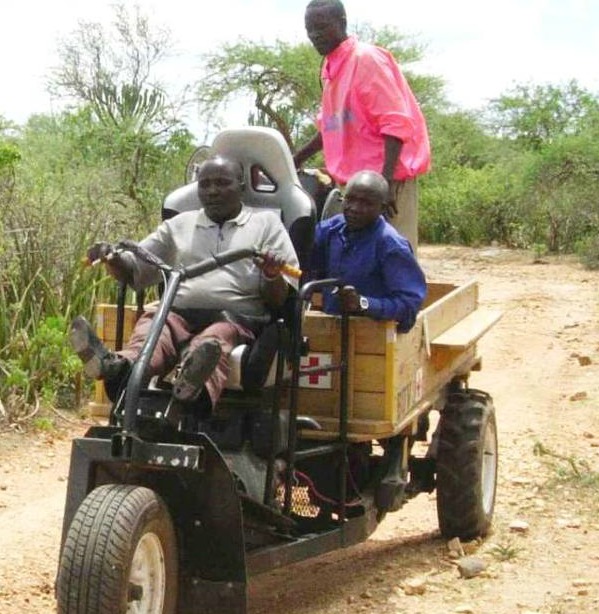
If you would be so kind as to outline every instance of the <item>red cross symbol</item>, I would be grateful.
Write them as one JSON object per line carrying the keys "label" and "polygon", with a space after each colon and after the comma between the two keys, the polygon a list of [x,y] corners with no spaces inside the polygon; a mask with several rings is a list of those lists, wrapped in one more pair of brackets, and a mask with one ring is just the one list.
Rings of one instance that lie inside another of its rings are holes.
{"label": "red cross symbol", "polygon": [[[321,375],[320,373],[313,373],[308,376],[308,380],[309,384],[314,385],[319,385],[319,379]],[[308,368],[320,366],[320,358],[315,356],[309,356],[308,363]]]}
{"label": "red cross symbol", "polygon": [[[301,367],[304,372],[300,379],[300,387],[325,388],[331,388],[332,385],[330,367],[331,367],[332,355],[325,353],[312,353],[307,356],[301,356]],[[310,369],[314,369],[314,373],[304,373]]]}

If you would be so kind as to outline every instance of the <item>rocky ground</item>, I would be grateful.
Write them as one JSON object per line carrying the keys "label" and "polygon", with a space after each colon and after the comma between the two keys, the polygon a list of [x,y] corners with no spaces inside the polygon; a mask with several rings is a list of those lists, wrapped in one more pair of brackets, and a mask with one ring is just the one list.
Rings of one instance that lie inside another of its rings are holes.
{"label": "rocky ground", "polygon": [[[251,614],[340,614],[349,612],[431,614],[589,614],[599,612],[599,343],[598,312],[599,273],[585,271],[571,258],[549,258],[535,262],[531,254],[494,248],[475,249],[441,246],[422,246],[419,254],[429,280],[451,282],[480,281],[481,304],[503,310],[503,318],[479,343],[484,369],[473,375],[470,384],[493,394],[498,418],[500,466],[494,527],[485,541],[450,546],[438,535],[434,496],[420,495],[398,512],[389,515],[366,543],[252,579],[249,588]],[[0,613],[52,614],[55,610],[53,591],[68,467],[70,437],[83,433],[90,418],[69,423],[56,415],[56,430],[23,434],[5,424],[0,427]],[[467,580],[460,574],[461,548],[485,568]]]}

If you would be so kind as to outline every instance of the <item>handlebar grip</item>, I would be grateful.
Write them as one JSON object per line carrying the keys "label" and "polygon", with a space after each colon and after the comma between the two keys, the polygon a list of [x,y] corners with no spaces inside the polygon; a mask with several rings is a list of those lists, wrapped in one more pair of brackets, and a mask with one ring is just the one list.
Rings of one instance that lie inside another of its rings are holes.
{"label": "handlebar grip", "polygon": [[105,261],[107,259],[97,259],[92,261],[87,257],[86,256],[81,258],[81,262],[80,260],[82,266],[91,267],[95,266]]}
{"label": "handlebar grip", "polygon": [[288,264],[285,264],[281,267],[281,271],[289,276],[297,279],[301,278],[302,274],[302,270],[298,268],[292,266]]}
{"label": "handlebar grip", "polygon": [[104,263],[114,258],[115,252],[113,252],[102,258],[99,258],[94,260],[90,260],[87,256],[81,257],[81,265],[86,266],[92,267],[97,265],[101,263]]}

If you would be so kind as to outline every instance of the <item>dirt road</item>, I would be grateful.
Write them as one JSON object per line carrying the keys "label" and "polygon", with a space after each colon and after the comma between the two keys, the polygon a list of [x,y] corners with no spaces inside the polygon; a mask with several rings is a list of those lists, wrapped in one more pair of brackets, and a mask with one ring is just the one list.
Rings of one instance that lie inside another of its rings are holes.
{"label": "dirt road", "polygon": [[[394,514],[390,514],[367,543],[255,578],[249,583],[250,614],[336,614],[362,612],[377,614],[445,614],[455,612],[481,614],[589,614],[599,612],[599,336],[598,320],[599,274],[582,270],[572,259],[551,259],[535,264],[530,254],[493,248],[475,249],[422,245],[419,256],[431,281],[464,282],[476,277],[481,285],[481,303],[503,310],[504,318],[480,343],[484,369],[472,377],[470,385],[492,393],[497,411],[500,442],[500,472],[493,533],[482,543],[468,545],[488,566],[482,574],[469,580],[461,579],[447,546],[438,535],[434,496],[421,495]],[[27,436],[4,431],[0,433],[0,613],[5,614],[52,614],[55,610],[53,590],[68,466],[69,436],[84,432],[84,424],[70,425],[66,432]]]}

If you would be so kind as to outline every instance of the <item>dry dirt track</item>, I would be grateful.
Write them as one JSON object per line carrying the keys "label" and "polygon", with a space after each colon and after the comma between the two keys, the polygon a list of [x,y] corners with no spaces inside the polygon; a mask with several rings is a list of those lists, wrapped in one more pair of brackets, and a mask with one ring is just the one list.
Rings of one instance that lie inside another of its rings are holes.
{"label": "dry dirt track", "polygon": [[[434,496],[421,495],[397,513],[388,516],[368,543],[252,579],[249,588],[251,614],[338,614],[351,612],[445,614],[455,612],[482,614],[592,614],[599,612],[599,485],[585,489],[572,480],[556,485],[560,470],[571,476],[571,465],[557,456],[569,457],[584,476],[599,473],[599,335],[598,322],[599,274],[582,270],[572,259],[551,259],[534,265],[531,255],[494,248],[475,249],[423,245],[419,255],[430,280],[464,282],[476,277],[481,285],[481,303],[504,311],[504,318],[480,343],[484,370],[473,375],[470,385],[492,393],[497,410],[500,441],[500,475],[493,533],[475,551],[489,566],[481,576],[463,581],[437,532]],[[59,539],[69,450],[68,433],[33,437],[0,432],[0,613],[5,614],[52,614],[55,610],[52,591]],[[528,530],[518,534],[509,528],[516,519],[528,523]],[[424,594],[409,595],[405,585],[417,581]],[[534,455],[535,443],[550,451],[544,456]],[[70,426],[70,434],[83,432],[84,425]]]}

